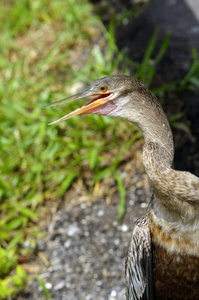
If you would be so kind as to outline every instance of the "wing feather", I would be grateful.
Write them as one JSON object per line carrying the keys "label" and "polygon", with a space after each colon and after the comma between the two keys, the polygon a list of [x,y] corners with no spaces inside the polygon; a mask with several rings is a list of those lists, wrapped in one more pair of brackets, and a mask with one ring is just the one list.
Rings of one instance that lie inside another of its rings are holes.
{"label": "wing feather", "polygon": [[149,225],[149,221],[146,215],[143,219],[137,220],[132,236],[129,248],[127,253],[126,260],[125,268],[126,280],[126,284],[127,288],[126,297],[127,300],[154,300],[153,283],[153,271],[152,260],[151,241]]}

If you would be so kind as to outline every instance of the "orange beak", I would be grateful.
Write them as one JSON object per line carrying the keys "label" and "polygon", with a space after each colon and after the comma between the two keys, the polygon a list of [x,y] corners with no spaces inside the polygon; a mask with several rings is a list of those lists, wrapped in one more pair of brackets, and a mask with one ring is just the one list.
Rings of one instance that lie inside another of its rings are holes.
{"label": "orange beak", "polygon": [[102,106],[107,103],[110,99],[112,95],[112,93],[108,92],[99,92],[99,90],[98,86],[93,86],[82,92],[75,95],[58,101],[53,103],[46,106],[44,107],[49,107],[54,106],[65,103],[75,100],[81,100],[87,98],[92,98],[90,101],[81,107],[72,112],[57,120],[50,123],[49,125],[54,124],[61,121],[66,120],[75,116],[81,115],[84,114],[94,113],[95,109]]}

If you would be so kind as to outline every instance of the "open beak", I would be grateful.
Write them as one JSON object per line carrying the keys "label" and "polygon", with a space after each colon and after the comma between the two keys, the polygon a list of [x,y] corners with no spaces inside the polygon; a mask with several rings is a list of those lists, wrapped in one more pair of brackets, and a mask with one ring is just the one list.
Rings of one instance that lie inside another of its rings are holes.
{"label": "open beak", "polygon": [[75,116],[92,113],[95,109],[96,108],[105,104],[108,102],[112,95],[110,92],[102,93],[99,92],[99,88],[97,86],[93,86],[82,92],[75,95],[58,101],[53,103],[46,106],[44,107],[49,107],[54,106],[65,103],[75,100],[81,100],[87,98],[92,98],[91,100],[81,107],[72,112],[57,120],[50,123],[49,125],[68,119]]}

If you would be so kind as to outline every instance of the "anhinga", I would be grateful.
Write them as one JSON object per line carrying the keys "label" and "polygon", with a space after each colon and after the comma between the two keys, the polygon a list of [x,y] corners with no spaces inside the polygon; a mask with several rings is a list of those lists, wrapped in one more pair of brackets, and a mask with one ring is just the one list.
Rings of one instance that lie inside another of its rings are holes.
{"label": "anhinga", "polygon": [[167,119],[156,97],[139,81],[125,75],[114,75],[95,80],[88,89],[78,94],[56,102],[47,106],[51,106],[90,97],[92,99],[83,106],[56,121],[51,124],[82,114],[100,114],[125,119],[137,125],[143,133],[145,141],[143,149],[143,163],[153,191],[153,195],[150,206],[145,216],[136,221],[126,259],[126,284],[127,288],[126,297],[128,299],[199,299],[199,178],[188,172],[177,171],[171,168],[174,153],[172,133]]}

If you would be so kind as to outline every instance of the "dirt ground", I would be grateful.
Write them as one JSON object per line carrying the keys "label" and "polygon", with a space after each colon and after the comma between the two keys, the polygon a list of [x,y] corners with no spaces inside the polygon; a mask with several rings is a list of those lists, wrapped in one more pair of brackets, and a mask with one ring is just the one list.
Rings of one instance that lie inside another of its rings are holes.
{"label": "dirt ground", "polygon": [[[98,196],[96,201],[91,202],[82,179],[78,181],[65,197],[61,203],[52,214],[51,222],[46,230],[47,234],[47,241],[42,245],[34,267],[41,268],[40,276],[44,281],[54,300],[75,300],[82,299],[89,300],[93,299],[100,300],[125,299],[125,285],[124,268],[125,254],[127,250],[135,220],[145,213],[151,196],[150,188],[142,164],[142,150],[143,140],[135,143],[130,150],[125,161],[120,164],[119,171],[126,187],[127,201],[127,209],[122,222],[117,222],[117,213],[119,197],[114,181],[107,179],[102,183],[107,195]],[[153,33],[155,28],[159,28],[159,44],[163,39],[168,30],[172,36],[169,48],[163,60],[160,64],[155,84],[170,82],[181,78],[187,73],[191,59],[189,46],[193,45],[199,50],[199,24],[183,1],[164,1],[152,0],[141,16],[133,19],[118,27],[117,34],[118,47],[121,48],[126,45],[130,59],[140,60]],[[165,112],[169,116],[185,110],[183,121],[190,129],[191,135],[177,129],[173,130],[175,145],[175,159],[174,164],[177,169],[190,171],[199,177],[199,90],[183,92],[170,99],[166,99],[163,105]],[[41,288],[35,278],[17,299],[35,299],[39,300],[46,299]],[[115,9],[120,10],[125,7],[131,7],[130,1],[119,1],[114,1]],[[106,25],[108,21],[108,13],[103,17]],[[96,186],[96,193],[102,187]]]}
{"label": "dirt ground", "polygon": [[[135,220],[140,216],[145,214],[151,195],[147,177],[142,166],[141,153],[142,143],[137,142],[136,149],[134,143],[133,148],[128,151],[132,153],[132,160],[126,162],[119,167],[119,172],[125,183],[127,195],[127,208],[125,216],[121,222],[117,221],[119,197],[114,181],[110,182],[108,178],[102,183],[106,191],[106,197],[100,198],[91,204],[88,194],[84,189],[84,184],[80,179],[65,197],[64,201],[56,213],[53,224],[49,224],[46,244],[46,249],[40,253],[43,255],[36,258],[36,266],[32,263],[32,271],[37,266],[41,266],[41,272],[40,276],[44,281],[52,296],[52,299],[64,299],[68,300],[77,299],[124,299],[125,293],[124,260],[130,239]],[[35,279],[18,299],[45,299],[41,288]]]}

